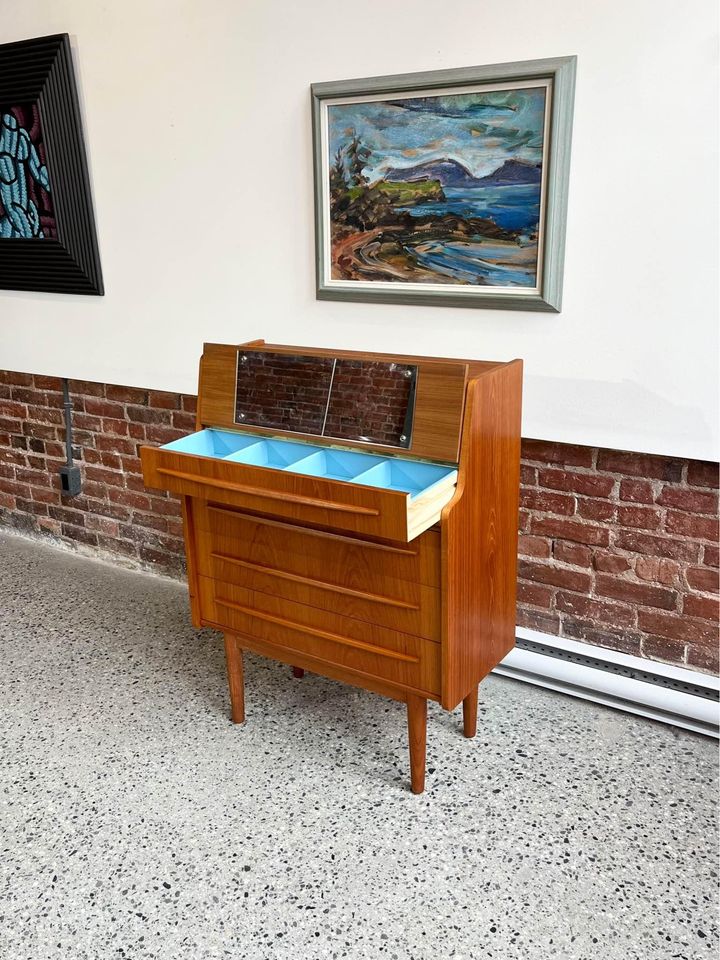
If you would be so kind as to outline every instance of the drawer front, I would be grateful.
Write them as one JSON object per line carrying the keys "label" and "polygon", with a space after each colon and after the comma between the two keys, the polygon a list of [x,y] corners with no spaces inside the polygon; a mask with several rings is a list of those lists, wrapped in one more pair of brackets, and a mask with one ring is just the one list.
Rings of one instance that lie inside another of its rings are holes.
{"label": "drawer front", "polygon": [[251,466],[239,463],[142,446],[141,454],[144,482],[150,488],[164,489],[196,498],[209,499],[241,509],[317,526],[341,530],[403,542],[408,542],[410,528],[415,536],[419,530],[413,516],[421,509],[423,524],[427,519],[422,503],[416,498],[409,516],[409,497],[400,491],[311,477],[275,469]]}
{"label": "drawer front", "polygon": [[245,514],[217,504],[196,501],[195,517],[199,536],[199,551],[209,561],[211,551],[227,553],[239,559],[299,575],[320,583],[328,582],[361,592],[396,597],[401,600],[407,597],[403,585],[397,586],[396,580],[439,589],[441,584],[440,530],[429,530],[407,545],[393,545],[370,541]]}
{"label": "drawer front", "polygon": [[222,629],[272,644],[287,650],[299,652],[338,667],[437,696],[440,691],[441,645],[428,640],[322,610],[205,577],[199,577],[202,618]]}

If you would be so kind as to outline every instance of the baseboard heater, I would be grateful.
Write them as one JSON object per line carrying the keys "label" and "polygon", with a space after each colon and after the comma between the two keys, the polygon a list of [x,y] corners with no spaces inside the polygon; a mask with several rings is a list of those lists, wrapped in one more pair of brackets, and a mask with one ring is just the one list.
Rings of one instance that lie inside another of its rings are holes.
{"label": "baseboard heater", "polygon": [[516,648],[495,668],[494,673],[636,714],[716,738],[720,737],[720,681],[715,677],[689,670],[518,627]]}

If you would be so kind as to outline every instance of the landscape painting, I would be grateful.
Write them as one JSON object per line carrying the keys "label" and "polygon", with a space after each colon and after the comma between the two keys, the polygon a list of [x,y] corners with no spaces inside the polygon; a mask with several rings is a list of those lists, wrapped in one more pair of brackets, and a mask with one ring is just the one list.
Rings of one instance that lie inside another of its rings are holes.
{"label": "landscape painting", "polygon": [[381,95],[330,96],[337,84],[319,84],[313,90],[319,100],[316,169],[319,230],[319,295],[348,294],[337,298],[393,300],[393,294],[421,293],[423,303],[452,291],[454,303],[492,297],[492,305],[521,304],[524,298],[542,299],[546,208],[553,91],[552,75],[506,82],[442,85]]}

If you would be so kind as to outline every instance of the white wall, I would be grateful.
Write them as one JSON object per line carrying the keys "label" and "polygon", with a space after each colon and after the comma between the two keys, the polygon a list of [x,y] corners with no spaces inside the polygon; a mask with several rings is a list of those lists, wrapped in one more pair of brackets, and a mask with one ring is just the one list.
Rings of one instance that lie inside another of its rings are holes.
{"label": "white wall", "polygon": [[[0,0],[0,42],[67,31],[72,37],[80,83],[107,295],[102,299],[0,291],[0,368],[175,390],[194,391],[202,341],[236,342],[254,337],[301,344],[526,361],[524,436],[702,458],[718,458],[717,430],[716,27],[715,0],[516,1],[511,5],[483,0],[340,3],[335,0],[126,0]],[[578,70],[563,313],[553,314],[320,302],[314,298],[313,211],[309,92],[312,81],[577,54]]]}

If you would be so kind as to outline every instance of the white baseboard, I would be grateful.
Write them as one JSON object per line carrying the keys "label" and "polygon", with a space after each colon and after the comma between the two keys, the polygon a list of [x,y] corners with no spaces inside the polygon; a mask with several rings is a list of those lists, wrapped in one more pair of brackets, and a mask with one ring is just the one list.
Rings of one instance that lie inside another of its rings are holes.
{"label": "white baseboard", "polygon": [[710,675],[609,650],[589,644],[518,627],[516,633],[520,643],[495,669],[495,673],[592,701],[717,738],[720,737],[720,680]]}

